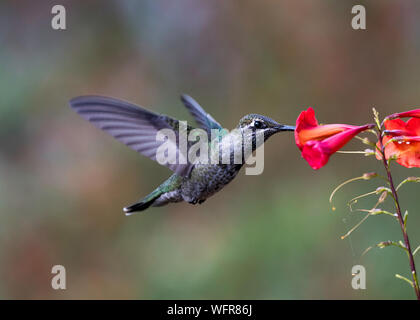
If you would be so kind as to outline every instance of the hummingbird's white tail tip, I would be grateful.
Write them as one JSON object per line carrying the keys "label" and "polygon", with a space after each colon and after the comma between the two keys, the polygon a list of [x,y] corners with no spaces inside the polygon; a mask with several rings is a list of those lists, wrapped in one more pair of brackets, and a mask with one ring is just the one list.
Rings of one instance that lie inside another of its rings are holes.
{"label": "hummingbird's white tail tip", "polygon": [[135,212],[130,211],[128,207],[124,207],[123,210],[126,216],[129,216],[133,214]]}

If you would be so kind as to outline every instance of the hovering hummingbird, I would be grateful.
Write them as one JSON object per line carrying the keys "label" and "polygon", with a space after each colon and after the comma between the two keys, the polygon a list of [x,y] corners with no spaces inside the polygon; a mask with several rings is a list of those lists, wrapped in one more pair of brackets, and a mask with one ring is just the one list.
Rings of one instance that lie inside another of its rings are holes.
{"label": "hovering hummingbird", "polygon": [[[163,141],[157,140],[156,136],[161,129],[170,129],[177,133],[182,122],[168,116],[152,112],[134,104],[114,98],[98,96],[81,96],[71,100],[70,105],[76,112],[99,128],[107,132],[120,141],[136,151],[156,161],[157,152]],[[193,204],[202,203],[233,180],[245,162],[235,163],[204,163],[190,162],[189,160],[184,163],[170,163],[162,164],[175,172],[171,176],[147,196],[139,201],[123,209],[126,215],[145,210],[151,206],[155,207],[177,202],[185,201]],[[247,132],[251,132],[253,136],[251,152],[255,151],[264,141],[274,134],[283,131],[294,131],[295,127],[281,124],[266,116],[255,114],[248,114],[241,119],[236,129],[243,135]],[[229,141],[233,139],[242,146],[244,140],[238,138],[231,133],[227,133],[218,122],[199,105],[194,99],[187,95],[182,95],[181,100],[185,106],[195,119],[201,129],[205,130],[209,137],[215,130],[220,133],[208,143],[209,153],[215,152],[214,140],[222,141]],[[221,155],[226,154],[232,158],[234,152],[230,145],[222,142],[217,145]],[[263,139],[255,139],[256,130],[263,133]],[[175,144],[176,151],[179,152],[179,132]],[[191,132],[194,128],[186,126],[187,133]],[[245,154],[242,158],[246,157],[250,154]]]}

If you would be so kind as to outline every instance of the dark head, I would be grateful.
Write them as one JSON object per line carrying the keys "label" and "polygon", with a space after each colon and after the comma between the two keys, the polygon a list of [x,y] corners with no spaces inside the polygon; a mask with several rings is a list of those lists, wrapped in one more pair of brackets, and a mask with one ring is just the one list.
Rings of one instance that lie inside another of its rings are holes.
{"label": "dark head", "polygon": [[[248,151],[253,151],[260,147],[266,140],[274,134],[284,131],[294,131],[296,127],[292,126],[284,125],[278,123],[274,120],[268,117],[262,115],[256,114],[250,114],[245,116],[241,119],[237,128],[241,131],[244,143],[250,142],[252,141],[251,149]],[[262,138],[261,134],[263,134],[264,139],[260,139]]]}
{"label": "dark head", "polygon": [[263,130],[264,136],[264,141],[274,134],[283,131],[295,131],[295,126],[284,125],[280,124],[274,120],[268,117],[262,115],[256,114],[248,114],[242,118],[239,122],[238,129],[245,130],[250,130],[254,131],[259,130]]}

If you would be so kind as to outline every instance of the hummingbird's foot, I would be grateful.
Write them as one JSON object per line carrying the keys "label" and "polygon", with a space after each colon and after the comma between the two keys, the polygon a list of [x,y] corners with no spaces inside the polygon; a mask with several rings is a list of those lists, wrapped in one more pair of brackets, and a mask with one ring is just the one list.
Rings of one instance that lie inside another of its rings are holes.
{"label": "hummingbird's foot", "polygon": [[191,204],[196,205],[198,202],[198,204],[202,204],[206,199],[199,199],[201,200],[197,199],[194,199],[188,202]]}

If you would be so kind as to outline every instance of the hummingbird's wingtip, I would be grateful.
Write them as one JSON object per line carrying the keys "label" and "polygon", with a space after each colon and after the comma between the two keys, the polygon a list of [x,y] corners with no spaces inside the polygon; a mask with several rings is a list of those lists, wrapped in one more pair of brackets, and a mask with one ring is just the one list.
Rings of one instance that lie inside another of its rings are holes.
{"label": "hummingbird's wingtip", "polygon": [[68,105],[72,108],[74,108],[75,102],[76,102],[78,97],[74,97],[72,98],[68,101]]}

